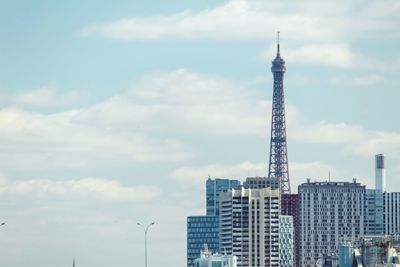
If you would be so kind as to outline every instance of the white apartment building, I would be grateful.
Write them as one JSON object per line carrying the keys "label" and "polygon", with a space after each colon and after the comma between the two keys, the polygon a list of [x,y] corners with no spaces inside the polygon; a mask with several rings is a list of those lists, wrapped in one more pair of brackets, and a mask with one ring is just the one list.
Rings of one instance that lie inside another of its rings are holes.
{"label": "white apartment building", "polygon": [[237,267],[279,267],[279,217],[280,207],[279,190],[272,190],[271,188],[253,189],[243,188],[235,189],[220,194],[220,251],[237,257]]}
{"label": "white apartment building", "polygon": [[400,234],[400,192],[386,192],[383,194],[384,208],[383,214],[384,216],[384,220],[385,234],[387,235],[396,234]]}

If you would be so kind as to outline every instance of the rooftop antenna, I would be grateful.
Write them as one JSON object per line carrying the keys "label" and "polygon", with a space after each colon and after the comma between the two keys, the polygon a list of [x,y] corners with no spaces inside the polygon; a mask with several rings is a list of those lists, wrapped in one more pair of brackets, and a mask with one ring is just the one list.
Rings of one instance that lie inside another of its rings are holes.
{"label": "rooftop antenna", "polygon": [[328,180],[330,183],[331,179],[331,173],[329,169],[328,176]]}
{"label": "rooftop antenna", "polygon": [[75,259],[73,259],[73,267],[75,267]]}

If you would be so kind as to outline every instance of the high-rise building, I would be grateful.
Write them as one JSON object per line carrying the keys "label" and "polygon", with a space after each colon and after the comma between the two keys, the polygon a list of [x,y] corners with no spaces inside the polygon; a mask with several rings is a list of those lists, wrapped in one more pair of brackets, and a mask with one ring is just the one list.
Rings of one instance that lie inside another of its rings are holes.
{"label": "high-rise building", "polygon": [[364,234],[364,211],[365,187],[356,182],[355,179],[352,183],[348,182],[309,182],[301,184],[298,191],[299,196],[301,235],[301,261],[300,265],[304,267],[316,266],[317,262],[326,258],[327,256],[338,253],[339,244],[340,238],[347,238],[356,240]]}
{"label": "high-rise building", "polygon": [[219,215],[219,194],[222,192],[227,191],[231,189],[240,187],[241,183],[240,181],[232,179],[223,179],[219,178],[213,179],[209,178],[206,182],[206,205],[207,215]]}
{"label": "high-rise building", "polygon": [[286,128],[285,108],[284,97],[284,84],[283,82],[285,70],[286,72],[285,62],[280,55],[279,32],[278,33],[277,55],[272,62],[271,70],[273,74],[274,83],[273,88],[272,116],[271,125],[270,150],[269,167],[268,178],[278,178],[280,182],[280,194],[291,194],[289,175],[288,158],[287,151]]}
{"label": "high-rise building", "polygon": [[214,253],[219,252],[219,199],[220,193],[235,188],[240,187],[240,181],[229,179],[219,179],[221,178],[214,179],[208,178],[206,184],[206,206],[207,216],[189,216],[187,219],[187,266],[193,266],[195,259],[200,257],[201,251],[204,245],[207,245],[208,249]]}
{"label": "high-rise building", "polygon": [[365,196],[365,201],[364,224],[364,235],[384,235],[384,216],[383,212],[384,208],[383,195],[382,191],[378,190],[370,189],[366,189]]}
{"label": "high-rise building", "polygon": [[279,218],[279,256],[280,262],[279,267],[294,267],[294,237],[293,218],[292,216],[280,215]]}
{"label": "high-rise building", "polygon": [[279,190],[271,190],[271,188],[253,189],[247,189],[243,187],[239,189],[233,189],[227,192],[221,193],[220,198],[220,250],[237,257],[237,267],[279,266]]}
{"label": "high-rise building", "polygon": [[392,234],[396,234],[400,233],[400,192],[385,192],[383,195],[384,206],[384,210],[383,212],[384,216],[384,220],[385,234],[387,235]]}
{"label": "high-rise building", "polygon": [[384,192],[386,191],[386,175],[384,159],[384,155],[382,154],[378,154],[376,155],[375,156],[375,189]]}
{"label": "high-rise building", "polygon": [[299,266],[300,261],[300,236],[299,207],[298,194],[285,194],[281,195],[281,214],[284,215],[288,215],[293,217],[294,237],[294,255],[293,262],[294,262],[293,266]]}
{"label": "high-rise building", "polygon": [[219,220],[218,216],[188,216],[187,219],[187,266],[194,266],[194,260],[200,257],[201,251],[205,244],[213,253],[220,251],[219,250]]}

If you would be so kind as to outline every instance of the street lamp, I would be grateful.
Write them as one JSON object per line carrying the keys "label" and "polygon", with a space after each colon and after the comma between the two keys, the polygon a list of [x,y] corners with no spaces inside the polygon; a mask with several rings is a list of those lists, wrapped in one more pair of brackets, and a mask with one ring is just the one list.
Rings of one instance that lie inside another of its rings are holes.
{"label": "street lamp", "polygon": [[150,227],[156,223],[154,222],[151,223],[145,227],[140,223],[137,223],[137,225],[141,227],[144,231],[145,239],[145,267],[147,267],[147,233]]}

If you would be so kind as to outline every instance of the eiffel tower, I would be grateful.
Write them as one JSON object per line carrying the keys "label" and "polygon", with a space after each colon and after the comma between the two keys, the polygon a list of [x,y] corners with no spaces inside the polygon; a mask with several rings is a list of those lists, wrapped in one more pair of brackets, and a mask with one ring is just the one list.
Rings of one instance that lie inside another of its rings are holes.
{"label": "eiffel tower", "polygon": [[288,162],[286,132],[285,106],[284,101],[284,85],[283,81],[285,70],[286,72],[285,62],[280,55],[279,33],[278,31],[277,54],[272,63],[271,70],[273,74],[274,83],[273,84],[273,92],[272,113],[271,128],[270,151],[269,167],[268,178],[279,178],[279,188],[281,194],[291,194],[290,186]]}

